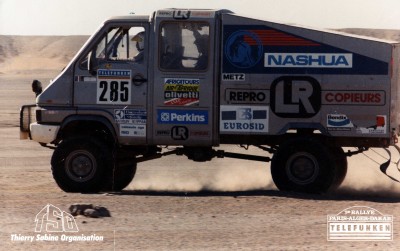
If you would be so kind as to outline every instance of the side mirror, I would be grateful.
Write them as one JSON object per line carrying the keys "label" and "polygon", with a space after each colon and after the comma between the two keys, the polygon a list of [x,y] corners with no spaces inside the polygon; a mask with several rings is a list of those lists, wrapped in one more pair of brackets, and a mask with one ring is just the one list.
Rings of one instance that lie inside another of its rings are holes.
{"label": "side mirror", "polygon": [[88,70],[91,75],[95,76],[97,73],[97,64],[96,53],[96,49],[93,49],[88,55],[88,61],[87,66],[88,64]]}
{"label": "side mirror", "polygon": [[40,81],[38,80],[33,80],[32,85],[32,91],[35,93],[36,97],[42,93],[42,85]]}

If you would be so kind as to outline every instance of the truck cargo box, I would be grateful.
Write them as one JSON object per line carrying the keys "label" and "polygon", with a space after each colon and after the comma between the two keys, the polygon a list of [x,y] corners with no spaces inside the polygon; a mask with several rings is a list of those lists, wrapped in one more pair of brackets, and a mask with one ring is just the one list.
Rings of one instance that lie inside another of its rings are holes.
{"label": "truck cargo box", "polygon": [[[226,115],[231,111],[237,111],[254,107],[262,107],[267,114],[268,120],[265,124],[248,130],[250,133],[276,135],[283,134],[292,129],[311,128],[319,131],[323,134],[335,137],[346,145],[368,144],[369,138],[372,144],[387,145],[392,136],[393,129],[398,131],[399,124],[398,107],[399,44],[395,42],[351,35],[332,31],[320,30],[253,19],[231,14],[223,14],[222,60],[221,69],[222,74],[220,98],[221,102],[221,119],[220,128],[221,134],[240,134],[246,124],[241,124]],[[385,140],[375,142],[376,138]]]}

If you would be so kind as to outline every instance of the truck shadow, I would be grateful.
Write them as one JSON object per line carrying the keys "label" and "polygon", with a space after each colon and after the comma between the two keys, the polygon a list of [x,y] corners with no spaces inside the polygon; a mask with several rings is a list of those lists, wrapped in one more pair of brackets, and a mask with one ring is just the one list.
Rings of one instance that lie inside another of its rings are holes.
{"label": "truck shadow", "polygon": [[138,190],[125,190],[118,193],[112,193],[113,195],[120,196],[159,196],[182,197],[248,197],[260,197],[258,196],[287,198],[307,200],[334,201],[361,201],[385,203],[400,203],[400,194],[388,194],[384,192],[380,195],[376,192],[372,193],[368,191],[339,190],[331,193],[323,194],[309,194],[294,192],[288,192],[273,190],[259,190],[237,191],[230,191],[226,192],[222,191],[218,191],[204,190],[195,192],[173,191]]}

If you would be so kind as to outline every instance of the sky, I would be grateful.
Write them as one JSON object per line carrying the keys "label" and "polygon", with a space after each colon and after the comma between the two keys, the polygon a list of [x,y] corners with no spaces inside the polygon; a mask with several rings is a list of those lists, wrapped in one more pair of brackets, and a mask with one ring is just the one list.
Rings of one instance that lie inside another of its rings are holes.
{"label": "sky", "polygon": [[284,23],[302,25],[318,28],[365,28],[388,29],[400,29],[400,0],[157,0],[20,0],[0,0],[0,35],[89,35],[96,31],[103,21],[111,16],[120,15],[127,15],[131,13],[149,15],[155,10],[165,8],[181,8],[228,9],[238,14]]}

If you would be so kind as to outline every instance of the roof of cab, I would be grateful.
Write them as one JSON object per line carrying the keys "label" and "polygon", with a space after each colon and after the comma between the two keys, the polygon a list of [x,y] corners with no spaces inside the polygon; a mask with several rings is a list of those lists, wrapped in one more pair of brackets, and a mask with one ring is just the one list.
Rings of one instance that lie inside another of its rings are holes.
{"label": "roof of cab", "polygon": [[233,13],[232,11],[224,9],[186,9],[172,8],[168,8],[166,9],[161,9],[156,11],[155,14],[156,17],[171,17],[177,19],[201,18],[210,18],[215,17],[216,14],[225,13]]}
{"label": "roof of cab", "polygon": [[148,22],[150,20],[150,16],[146,15],[127,15],[125,16],[113,16],[105,20],[104,23],[106,23],[111,21],[115,22],[116,21],[126,22],[129,21],[144,21]]}

